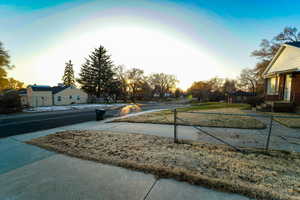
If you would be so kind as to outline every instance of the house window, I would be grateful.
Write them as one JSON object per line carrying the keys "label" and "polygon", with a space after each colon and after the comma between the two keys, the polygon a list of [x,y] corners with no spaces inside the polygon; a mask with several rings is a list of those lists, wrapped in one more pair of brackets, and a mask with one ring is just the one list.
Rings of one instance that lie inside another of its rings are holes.
{"label": "house window", "polygon": [[72,99],[72,95],[71,96],[70,94],[69,99]]}
{"label": "house window", "polygon": [[279,82],[277,77],[271,77],[273,78],[268,78],[267,81],[267,94],[269,95],[273,95],[278,94],[278,87],[279,89],[278,85],[279,86],[278,82]]}
{"label": "house window", "polygon": [[77,96],[77,100],[80,100],[80,96]]}
{"label": "house window", "polygon": [[61,101],[61,96],[58,96],[57,99],[57,101]]}

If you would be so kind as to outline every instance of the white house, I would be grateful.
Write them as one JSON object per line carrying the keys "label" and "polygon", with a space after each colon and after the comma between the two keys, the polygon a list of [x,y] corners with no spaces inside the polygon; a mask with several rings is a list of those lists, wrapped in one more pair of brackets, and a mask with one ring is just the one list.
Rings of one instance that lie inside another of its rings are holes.
{"label": "white house", "polygon": [[52,88],[53,100],[53,104],[56,105],[61,105],[78,104],[87,103],[88,95],[82,90],[72,86],[68,87],[66,86],[62,87],[58,86]]}
{"label": "white house", "polygon": [[264,73],[265,83],[265,102],[273,105],[277,104],[283,105],[300,106],[300,42],[290,42],[282,45],[266,69]]}
{"label": "white house", "polygon": [[[23,98],[22,104],[25,105],[26,102],[28,106],[34,107],[47,106],[57,105],[61,105],[80,104],[87,103],[88,95],[84,91],[73,86],[61,86],[61,85],[53,87],[40,85],[32,85],[27,88],[26,93],[26,97],[23,93]],[[27,102],[24,98],[27,97]]]}

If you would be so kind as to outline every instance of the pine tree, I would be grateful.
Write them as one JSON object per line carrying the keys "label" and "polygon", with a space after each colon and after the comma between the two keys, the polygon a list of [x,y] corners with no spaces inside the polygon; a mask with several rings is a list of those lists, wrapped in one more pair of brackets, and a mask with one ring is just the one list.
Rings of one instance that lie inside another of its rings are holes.
{"label": "pine tree", "polygon": [[10,64],[9,66],[10,62],[10,57],[7,51],[3,46],[1,42],[0,43],[0,68],[2,69],[6,68],[11,69],[12,67]]}
{"label": "pine tree", "polygon": [[62,80],[63,80],[63,84],[66,86],[75,86],[75,81],[74,74],[73,65],[70,59],[68,63],[67,61],[65,68],[64,73]]}
{"label": "pine tree", "polygon": [[115,73],[113,70],[113,65],[110,57],[107,53],[107,51],[104,47],[100,45],[100,47],[95,49],[89,56],[86,60],[86,62],[82,65],[81,70],[78,81],[81,85],[81,88],[91,95],[94,95],[98,97],[103,97],[107,100],[111,93],[111,88],[114,82]]}

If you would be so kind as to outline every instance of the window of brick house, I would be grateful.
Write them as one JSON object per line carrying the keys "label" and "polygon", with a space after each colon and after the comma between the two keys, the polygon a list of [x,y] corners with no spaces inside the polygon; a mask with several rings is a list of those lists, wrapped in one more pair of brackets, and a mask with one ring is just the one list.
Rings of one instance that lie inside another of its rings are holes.
{"label": "window of brick house", "polygon": [[271,77],[273,78],[268,78],[267,81],[267,94],[270,95],[276,95],[278,94],[279,86],[279,78],[277,77]]}

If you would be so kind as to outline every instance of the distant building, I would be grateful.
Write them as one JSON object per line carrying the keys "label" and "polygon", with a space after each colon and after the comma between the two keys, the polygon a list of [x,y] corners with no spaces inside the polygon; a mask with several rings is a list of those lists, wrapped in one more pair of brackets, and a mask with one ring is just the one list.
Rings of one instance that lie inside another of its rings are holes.
{"label": "distant building", "polygon": [[48,106],[52,106],[53,104],[52,92],[52,88],[50,86],[38,85],[32,85],[27,88],[27,94],[28,102],[28,106],[33,107]]}
{"label": "distant building", "polygon": [[67,87],[68,86],[64,86],[62,87],[58,86],[52,88],[53,100],[54,105],[61,105],[78,104],[87,103],[88,95],[84,91],[73,86]]}
{"label": "distant building", "polygon": [[23,105],[27,105],[31,107],[49,106],[56,105],[63,105],[78,104],[87,103],[88,95],[83,91],[73,86],[63,86],[61,85],[53,87],[42,85],[32,85],[28,87],[26,91],[20,91],[19,93],[21,97],[22,106]]}
{"label": "distant building", "polygon": [[18,93],[20,97],[21,103],[23,105],[27,105],[28,106],[27,90],[28,89],[21,89],[17,91],[19,92]]}
{"label": "distant building", "polygon": [[227,93],[227,102],[230,103],[246,103],[250,96],[251,97],[256,96],[256,93],[250,92],[246,92],[239,90],[238,91],[232,92]]}

